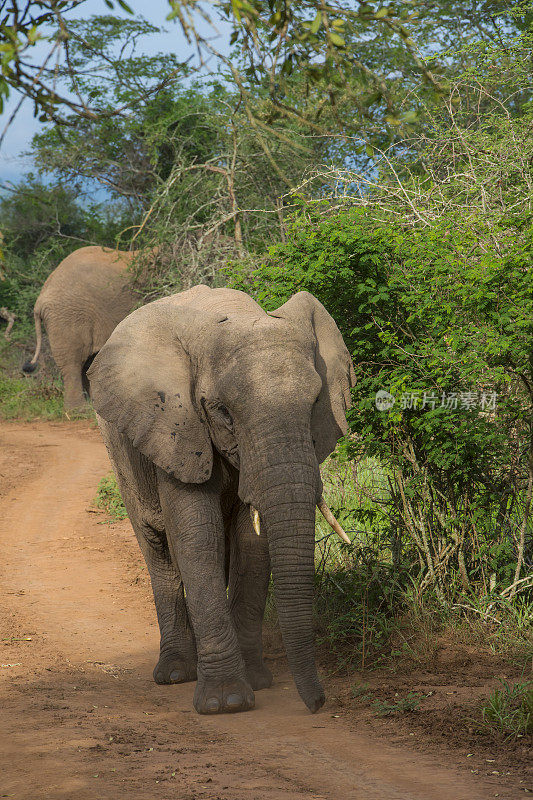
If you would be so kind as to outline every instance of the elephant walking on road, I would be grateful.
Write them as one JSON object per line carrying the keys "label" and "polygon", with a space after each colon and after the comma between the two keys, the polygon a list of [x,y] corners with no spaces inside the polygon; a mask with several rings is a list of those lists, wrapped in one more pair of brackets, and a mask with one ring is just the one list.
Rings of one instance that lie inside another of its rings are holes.
{"label": "elephant walking on road", "polygon": [[320,465],[347,429],[345,416],[354,375],[350,356],[333,318],[311,294],[301,291],[269,315],[244,292],[198,286],[139,308],[119,324],[88,369],[92,399],[133,528],[150,572],[161,637],[159,660],[153,672],[156,683],[177,683],[198,678],[193,703],[199,713],[243,711],[254,707],[254,690],[269,687],[272,678],[262,659],[261,628],[271,571],[279,619],[288,660],[300,695],[312,713],[321,707],[325,698],[315,665],[312,617],[316,504],[323,507]]}
{"label": "elephant walking on road", "polygon": [[64,404],[66,409],[81,407],[85,404],[84,388],[88,388],[85,379],[85,372],[90,360],[102,347],[118,323],[132,311],[139,299],[131,289],[127,269],[136,253],[91,246],[78,249],[65,258],[47,278],[35,304],[34,315],[36,334],[36,349],[33,358],[22,366],[23,371],[29,373],[35,370],[42,344],[41,322],[44,322],[49,339],[52,355],[61,373],[64,384]]}

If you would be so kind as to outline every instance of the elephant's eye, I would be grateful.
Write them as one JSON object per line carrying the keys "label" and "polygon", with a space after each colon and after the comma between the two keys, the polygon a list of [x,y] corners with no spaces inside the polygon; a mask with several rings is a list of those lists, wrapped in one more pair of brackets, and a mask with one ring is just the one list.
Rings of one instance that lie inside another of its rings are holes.
{"label": "elephant's eye", "polygon": [[202,406],[213,424],[219,424],[223,423],[232,433],[233,430],[233,420],[229,411],[224,405],[216,400],[209,400],[204,397],[200,399]]}
{"label": "elephant's eye", "polygon": [[233,421],[231,416],[228,410],[224,405],[220,404],[217,408],[218,412],[220,413],[224,420],[227,425],[231,427],[233,425]]}

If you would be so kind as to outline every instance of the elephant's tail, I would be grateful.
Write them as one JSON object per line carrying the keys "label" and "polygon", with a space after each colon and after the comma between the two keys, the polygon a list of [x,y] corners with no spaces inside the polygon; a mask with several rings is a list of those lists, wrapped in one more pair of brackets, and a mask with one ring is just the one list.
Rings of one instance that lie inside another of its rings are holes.
{"label": "elephant's tail", "polygon": [[24,363],[21,370],[25,373],[30,373],[34,372],[37,366],[37,362],[40,354],[42,342],[42,326],[40,312],[36,308],[34,311],[34,319],[36,335],[36,350],[31,360]]}

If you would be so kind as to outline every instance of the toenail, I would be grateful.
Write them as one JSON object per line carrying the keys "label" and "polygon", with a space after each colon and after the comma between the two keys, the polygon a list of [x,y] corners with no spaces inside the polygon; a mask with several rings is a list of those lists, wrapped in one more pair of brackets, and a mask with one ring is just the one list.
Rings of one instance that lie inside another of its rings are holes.
{"label": "toenail", "polygon": [[158,672],[157,674],[156,672],[155,681],[158,683],[163,683],[164,681],[164,675],[163,677],[162,673]]}
{"label": "toenail", "polygon": [[178,682],[182,680],[182,676],[181,672],[177,670],[173,670],[170,674],[170,680],[174,682]]}
{"label": "toenail", "polygon": [[235,708],[240,707],[243,703],[243,699],[241,695],[234,693],[228,696],[226,702],[227,707],[231,708]]}
{"label": "toenail", "polygon": [[208,712],[216,712],[220,709],[220,704],[217,698],[211,698],[207,700],[206,704],[206,708]]}

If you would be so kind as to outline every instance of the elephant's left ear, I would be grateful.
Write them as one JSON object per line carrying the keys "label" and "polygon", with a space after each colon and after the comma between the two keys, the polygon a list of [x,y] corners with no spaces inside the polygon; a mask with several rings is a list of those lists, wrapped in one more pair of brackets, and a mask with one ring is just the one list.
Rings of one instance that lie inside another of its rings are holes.
{"label": "elephant's left ear", "polygon": [[303,291],[294,295],[283,305],[275,311],[271,312],[271,316],[283,318],[294,321],[297,325],[309,325],[316,341],[315,352],[315,367],[322,380],[322,389],[313,409],[311,424],[317,458],[320,463],[333,451],[338,440],[347,433],[346,411],[351,406],[350,388],[355,385],[355,373],[350,355],[335,321],[320,302],[310,293]]}
{"label": "elephant's left ear", "polygon": [[202,483],[210,478],[213,461],[212,444],[207,430],[195,406],[191,360],[183,344],[193,334],[201,337],[204,330],[219,321],[216,315],[189,309],[170,297],[149,304],[133,312],[120,323],[96,357],[87,373],[90,381],[91,397],[95,409],[102,418],[114,425],[131,440],[132,444],[152,462],[171,475],[186,483]]}

